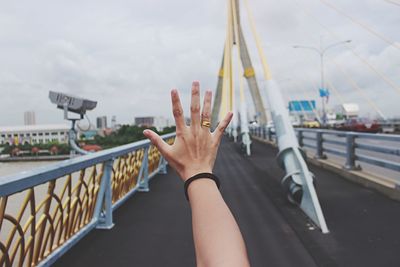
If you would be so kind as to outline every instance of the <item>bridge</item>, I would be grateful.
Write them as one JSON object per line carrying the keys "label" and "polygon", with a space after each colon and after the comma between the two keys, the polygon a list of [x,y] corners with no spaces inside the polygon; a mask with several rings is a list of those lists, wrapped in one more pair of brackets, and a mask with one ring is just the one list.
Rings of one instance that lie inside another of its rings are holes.
{"label": "bridge", "polygon": [[[372,134],[319,129],[294,128],[291,123],[280,84],[272,77],[250,9],[245,5],[263,69],[264,83],[259,86],[241,26],[238,0],[228,0],[227,33],[212,113],[212,123],[216,124],[228,110],[234,110],[241,118],[233,121],[222,142],[214,171],[221,179],[223,196],[237,220],[244,237],[252,266],[398,266],[400,207],[400,136],[391,134]],[[73,158],[44,167],[0,178],[0,266],[182,266],[195,266],[195,260],[189,207],[184,197],[182,184],[161,154],[147,139],[137,142]],[[321,56],[321,83],[319,87],[322,104],[326,105],[330,89],[338,93],[329,80],[324,80],[322,63],[325,50],[336,45],[347,45],[348,39],[316,50]],[[260,126],[252,126],[249,122],[244,80],[247,86]],[[400,92],[398,86],[371,65],[366,63],[390,87]],[[361,93],[369,105],[383,119],[387,118],[373,100]],[[324,107],[321,114],[311,108],[321,125],[327,126],[327,115]],[[75,142],[76,133],[73,125],[70,134],[70,144],[78,153],[82,152]],[[169,143],[174,143],[175,133],[162,136]],[[235,81],[234,64],[239,65],[240,75]],[[59,103],[67,115],[69,103]],[[384,38],[388,44],[399,49],[396,43]],[[240,101],[235,100],[236,88],[240,93]],[[266,102],[262,96],[260,88],[265,88]],[[353,81],[349,81],[356,89],[361,90]]]}
{"label": "bridge", "polygon": [[[148,140],[139,142],[72,159],[34,170],[0,179],[1,266],[49,266],[112,266],[195,266],[189,206],[184,197],[182,183]],[[381,183],[372,188],[372,183],[360,185],[361,174],[357,182],[337,173],[343,169],[333,171],[321,164],[308,164],[317,178],[316,188],[330,230],[330,234],[322,234],[316,225],[295,205],[288,201],[287,196],[280,183],[285,172],[276,163],[277,148],[255,132],[251,157],[243,153],[240,143],[233,143],[228,137],[224,138],[217,158],[215,171],[221,178],[223,195],[239,223],[247,245],[252,266],[377,266],[397,266],[399,259],[398,225],[400,220],[400,202],[392,199],[399,197],[398,187],[392,188],[388,184],[383,191]],[[163,137],[172,143],[173,133]],[[381,135],[387,137],[397,137],[397,145],[400,137]]]}

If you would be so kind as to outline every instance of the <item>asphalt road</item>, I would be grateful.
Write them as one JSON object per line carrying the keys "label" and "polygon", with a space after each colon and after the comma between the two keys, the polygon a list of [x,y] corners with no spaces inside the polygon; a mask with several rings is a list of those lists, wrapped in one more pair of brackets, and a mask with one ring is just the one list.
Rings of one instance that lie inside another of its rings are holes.
{"label": "asphalt road", "polygon": [[[317,189],[330,232],[325,235],[313,227],[301,211],[287,202],[279,183],[283,175],[275,160],[276,150],[265,144],[254,142],[252,157],[245,157],[240,154],[238,145],[224,140],[221,146],[215,169],[215,173],[220,177],[222,185],[222,193],[238,222],[246,242],[252,266],[399,266],[400,259],[400,203],[389,199],[380,194],[343,179],[332,173],[317,167],[311,167],[317,178]],[[151,192],[136,194],[114,213],[115,227],[111,230],[94,230],[53,265],[56,266],[196,266],[191,228],[190,210],[183,194],[183,186],[172,170],[166,175],[158,175],[151,182]]]}

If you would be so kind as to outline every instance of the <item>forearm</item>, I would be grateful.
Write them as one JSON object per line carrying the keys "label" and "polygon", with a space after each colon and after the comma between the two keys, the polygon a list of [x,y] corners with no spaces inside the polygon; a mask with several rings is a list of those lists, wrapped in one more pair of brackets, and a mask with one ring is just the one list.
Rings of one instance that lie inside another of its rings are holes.
{"label": "forearm", "polygon": [[245,244],[239,228],[232,214],[223,199],[214,181],[207,179],[199,179],[190,184],[188,191],[192,212],[193,232],[195,244],[197,262],[198,266],[219,266],[249,266]]}

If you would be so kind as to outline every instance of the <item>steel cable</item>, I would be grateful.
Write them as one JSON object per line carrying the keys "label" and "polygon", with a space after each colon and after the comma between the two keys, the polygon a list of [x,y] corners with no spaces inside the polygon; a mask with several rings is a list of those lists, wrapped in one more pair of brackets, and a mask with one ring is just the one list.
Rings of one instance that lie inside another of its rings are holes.
{"label": "steel cable", "polygon": [[391,46],[392,46],[400,50],[400,45],[391,40],[385,36],[374,30],[369,26],[355,19],[349,15],[347,14],[342,10],[338,8],[331,3],[325,0],[320,0],[323,4],[335,11],[341,15],[347,18],[367,31],[371,34],[377,37],[385,42]]}
{"label": "steel cable", "polygon": [[328,57],[329,60],[333,63],[334,63],[338,70],[340,70],[340,71],[349,82],[352,87],[360,92],[360,94],[369,104],[381,117],[381,118],[386,119],[386,117],[383,113],[374,102],[374,101],[370,99],[360,87],[354,80],[354,79],[349,76],[340,66],[335,60]]}
{"label": "steel cable", "polygon": [[[348,44],[344,44],[352,53],[354,55],[365,65],[378,76],[388,85],[392,88],[399,94],[400,94],[400,87],[395,84],[394,82],[381,72],[378,70],[365,59],[349,45]],[[337,34],[321,23],[320,22],[316,17],[307,10],[300,5],[297,0],[292,0],[306,15],[314,20],[319,26],[327,31],[327,32],[338,40],[342,39]]]}

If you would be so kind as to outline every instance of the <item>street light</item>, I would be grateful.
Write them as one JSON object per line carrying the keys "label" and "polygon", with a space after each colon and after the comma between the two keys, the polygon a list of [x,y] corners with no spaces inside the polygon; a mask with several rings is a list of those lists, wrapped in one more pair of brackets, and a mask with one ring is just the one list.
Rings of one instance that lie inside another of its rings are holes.
{"label": "street light", "polygon": [[[320,47],[305,46],[297,45],[293,46],[293,48],[301,48],[308,49],[312,50],[316,52],[320,55],[320,59],[321,77],[321,89],[324,90],[324,55],[327,50],[334,47],[342,44],[349,43],[352,41],[350,40],[344,40],[346,41],[342,41],[334,43],[324,47],[322,47],[322,42],[320,42]],[[323,96],[321,96],[322,104],[322,108],[323,112],[322,121],[323,126],[326,126],[326,118],[327,120],[325,105],[324,101]]]}

